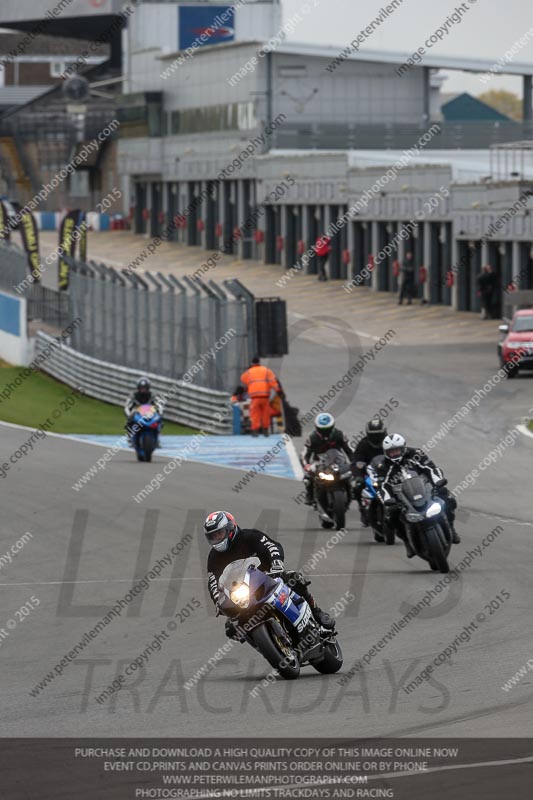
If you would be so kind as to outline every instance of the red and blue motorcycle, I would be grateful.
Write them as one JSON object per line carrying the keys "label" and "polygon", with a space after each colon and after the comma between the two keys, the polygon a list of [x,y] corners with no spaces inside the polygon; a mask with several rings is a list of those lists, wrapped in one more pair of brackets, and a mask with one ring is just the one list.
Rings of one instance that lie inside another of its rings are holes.
{"label": "red and blue motorcycle", "polygon": [[320,673],[329,674],[337,672],[343,664],[343,655],[334,630],[328,630],[320,626],[314,618],[309,604],[288,586],[281,577],[272,576],[258,569],[259,560],[255,557],[235,561],[228,565],[219,579],[219,611],[238,624],[242,637],[264,657],[280,676],[286,679],[294,679],[299,677],[301,665],[309,664]]}
{"label": "red and blue motorcycle", "polygon": [[159,435],[163,425],[161,415],[156,407],[152,404],[145,404],[137,407],[133,416],[132,428],[133,432],[132,439],[132,445],[136,452],[138,460],[142,462],[151,462],[153,452],[159,445]]}

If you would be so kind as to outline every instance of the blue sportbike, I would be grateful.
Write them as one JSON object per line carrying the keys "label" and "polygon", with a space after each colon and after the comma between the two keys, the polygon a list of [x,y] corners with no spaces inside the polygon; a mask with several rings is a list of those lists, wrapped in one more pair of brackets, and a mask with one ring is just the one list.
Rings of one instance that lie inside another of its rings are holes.
{"label": "blue sportbike", "polygon": [[155,405],[149,404],[139,405],[134,413],[132,428],[133,432],[132,437],[132,444],[136,452],[138,460],[144,462],[151,462],[154,450],[158,447],[159,441],[159,435],[162,428],[162,417]]}
{"label": "blue sportbike", "polygon": [[394,531],[388,528],[384,532],[383,518],[384,520],[384,507],[378,496],[378,490],[382,481],[379,469],[384,459],[384,455],[378,455],[367,466],[363,489],[361,493],[361,507],[367,521],[373,531],[375,541],[380,542],[385,542],[390,545],[395,544],[395,535]]}
{"label": "blue sportbike", "polygon": [[342,652],[336,637],[336,631],[323,629],[314,618],[309,604],[289,587],[281,577],[272,576],[258,569],[259,559],[254,557],[235,561],[226,567],[219,580],[219,611],[238,624],[243,639],[256,649],[284,679],[295,679],[299,677],[301,666],[309,664],[322,674],[336,673],[341,667],[343,662]]}

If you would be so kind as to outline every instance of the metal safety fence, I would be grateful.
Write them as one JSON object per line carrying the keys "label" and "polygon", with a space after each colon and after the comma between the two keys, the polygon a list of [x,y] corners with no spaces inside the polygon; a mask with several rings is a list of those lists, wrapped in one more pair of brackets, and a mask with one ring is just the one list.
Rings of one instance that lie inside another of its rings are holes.
{"label": "metal safety fence", "polygon": [[4,241],[0,243],[0,288],[16,296],[27,298],[27,310],[28,322],[41,322],[62,329],[70,322],[69,301],[68,294],[43,285],[39,282],[34,281],[29,270],[27,256],[20,247],[13,243]]}
{"label": "metal safety fence", "polygon": [[133,369],[137,374],[151,373],[219,390],[233,390],[256,349],[254,297],[236,280],[227,280],[221,285],[215,282],[150,272],[129,273],[95,262],[84,263],[70,259],[70,283],[68,291],[61,292],[31,280],[25,253],[13,243],[1,242],[0,247],[0,288],[28,299],[28,321],[40,322],[63,330],[74,318],[82,321],[72,334],[71,345],[79,352],[101,361]]}
{"label": "metal safety fence", "polygon": [[[64,343],[58,344],[55,338],[39,330],[35,339],[35,357],[41,356],[41,369],[58,380],[89,395],[113,404],[123,405],[126,397],[130,394],[138,374],[137,370],[102,361],[80,353]],[[200,387],[180,381],[176,381],[157,374],[148,373],[155,394],[165,401],[165,419],[217,434],[230,434],[232,429],[232,417],[229,393]]]}
{"label": "metal safety fence", "polygon": [[192,382],[196,385],[223,390],[233,389],[253,353],[254,342],[250,332],[249,315],[254,313],[253,307],[229,285],[222,286],[212,281],[206,282],[145,271],[142,275],[120,272],[104,264],[71,262],[69,297],[69,311],[71,319],[80,318],[84,322],[73,332],[72,345],[76,350],[94,358],[132,368],[139,372],[152,372],[159,375]]}
{"label": "metal safety fence", "polygon": [[10,242],[2,241],[0,244],[0,289],[16,294],[26,295],[26,286],[32,285],[28,281],[29,270],[27,258],[24,252],[16,245]]}

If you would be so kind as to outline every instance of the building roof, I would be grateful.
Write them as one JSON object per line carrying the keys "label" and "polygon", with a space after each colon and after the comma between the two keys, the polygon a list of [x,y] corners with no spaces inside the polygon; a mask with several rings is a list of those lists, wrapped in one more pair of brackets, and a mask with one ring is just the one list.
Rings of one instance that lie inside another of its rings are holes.
{"label": "building roof", "polygon": [[[496,61],[500,56],[499,52],[493,59],[484,59],[426,54],[423,58],[422,63],[415,65],[412,69],[427,67],[435,69],[454,70],[484,73],[495,67]],[[299,55],[333,60],[344,52],[339,46],[326,46],[294,42],[285,43],[271,50],[275,54]],[[344,57],[346,60],[396,65],[403,65],[413,53],[361,49]],[[515,60],[498,68],[498,74],[523,75],[533,76],[533,61],[521,62]],[[216,49],[254,46],[258,49],[269,43],[256,39],[255,41],[238,41],[221,43],[216,45],[208,45],[198,48],[195,52],[195,56]],[[164,60],[177,56],[179,51],[160,53],[160,57]]]}
{"label": "building roof", "polygon": [[14,86],[0,87],[0,112],[8,108],[13,108],[32,101],[43,94],[44,87],[41,85],[28,85],[22,86]]}
{"label": "building roof", "polygon": [[[490,149],[470,150],[436,150],[424,149],[410,157],[409,167],[446,167],[450,169],[452,181],[462,183],[477,183],[493,173],[494,180],[517,181],[511,174],[503,175],[501,170],[497,170]],[[277,157],[288,157],[292,159],[310,155],[322,157],[326,155],[339,157],[343,153],[347,161],[348,168],[356,168],[360,169],[392,166],[405,154],[405,150],[340,150],[330,151],[320,150],[306,151],[280,148],[272,150],[260,158]],[[525,163],[521,169],[523,179],[533,180],[533,160]]]}
{"label": "building roof", "polygon": [[82,40],[41,34],[26,42],[27,33],[22,33],[0,30],[0,56],[4,56],[16,51],[18,46],[22,45],[20,54],[25,56],[46,55],[69,55],[76,56],[90,48],[93,55],[107,56],[109,49],[109,44],[94,43],[92,46],[89,40]]}
{"label": "building roof", "polygon": [[502,113],[492,106],[468,93],[464,92],[441,104],[441,110],[444,120],[453,122],[458,121],[462,122],[479,121],[513,121],[510,117]]}
{"label": "building roof", "polygon": [[[501,54],[497,53],[493,59],[484,59],[426,54],[423,58],[422,63],[412,68],[416,70],[417,66],[441,69],[477,72],[485,72],[494,67],[497,60]],[[342,52],[339,47],[321,46],[294,42],[296,43],[285,43],[273,51],[277,53],[314,56],[333,59]],[[348,55],[348,60],[395,64],[400,65],[405,63],[412,53],[361,49]],[[519,75],[533,75],[533,62],[522,62],[514,61],[499,67],[499,73]]]}

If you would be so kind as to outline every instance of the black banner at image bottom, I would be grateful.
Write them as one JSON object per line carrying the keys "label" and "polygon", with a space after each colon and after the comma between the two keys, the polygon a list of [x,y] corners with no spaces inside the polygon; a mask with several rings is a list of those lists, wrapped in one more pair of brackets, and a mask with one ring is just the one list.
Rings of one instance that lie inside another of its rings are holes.
{"label": "black banner at image bottom", "polygon": [[226,738],[211,739],[117,739],[3,739],[0,750],[1,800],[124,800],[174,798],[201,800],[211,798],[256,799],[293,798],[393,798],[400,800],[525,800],[533,795],[533,739],[342,739]]}

